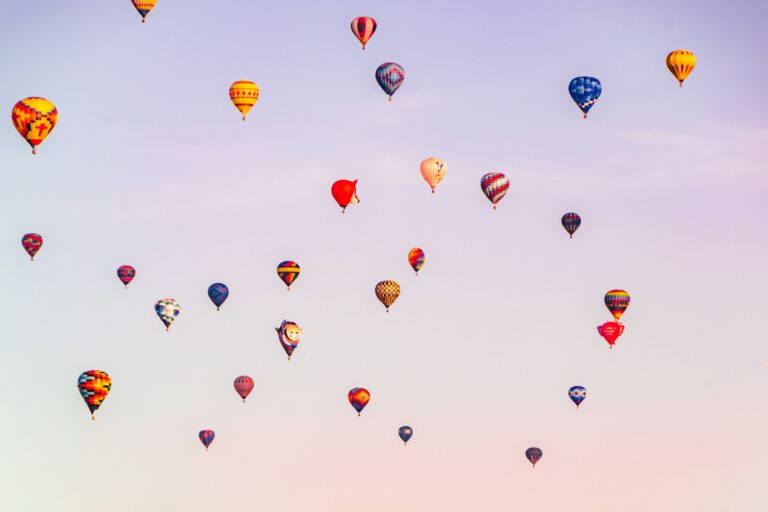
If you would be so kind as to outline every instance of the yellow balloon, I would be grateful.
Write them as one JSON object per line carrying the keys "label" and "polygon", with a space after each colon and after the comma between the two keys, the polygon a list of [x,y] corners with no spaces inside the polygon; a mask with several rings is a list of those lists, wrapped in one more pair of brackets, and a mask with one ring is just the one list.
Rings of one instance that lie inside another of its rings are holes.
{"label": "yellow balloon", "polygon": [[144,23],[149,12],[155,7],[157,0],[132,0],[133,5],[142,17],[142,23]]}
{"label": "yellow balloon", "polygon": [[12,120],[15,127],[22,137],[24,137],[33,149],[33,154],[37,154],[37,146],[45,140],[57,123],[58,113],[54,104],[44,98],[38,97],[29,97],[18,102],[14,107],[12,111]]}
{"label": "yellow balloon", "polygon": [[673,51],[666,57],[666,64],[669,70],[677,79],[679,82],[681,88],[684,80],[690,75],[696,64],[696,56],[690,51],[681,49]]}
{"label": "yellow balloon", "polygon": [[375,292],[376,296],[385,307],[388,313],[389,308],[399,296],[400,292],[400,285],[394,281],[387,280],[378,283],[375,288]]}
{"label": "yellow balloon", "polygon": [[259,98],[259,89],[255,83],[250,81],[241,80],[232,84],[229,91],[230,98],[232,102],[242,115],[243,121],[245,121],[248,113],[258,100]]}
{"label": "yellow balloon", "polygon": [[435,192],[435,188],[442,180],[447,170],[447,166],[443,160],[435,157],[430,157],[422,162],[420,168],[421,174],[424,179],[430,186],[433,194]]}

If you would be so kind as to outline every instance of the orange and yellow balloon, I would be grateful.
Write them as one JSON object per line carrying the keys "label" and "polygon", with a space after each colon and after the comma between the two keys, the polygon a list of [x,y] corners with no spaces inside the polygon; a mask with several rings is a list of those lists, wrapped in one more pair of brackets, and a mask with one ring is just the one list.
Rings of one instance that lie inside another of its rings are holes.
{"label": "orange and yellow balloon", "polygon": [[687,50],[681,49],[670,52],[666,59],[666,66],[679,82],[680,87],[682,87],[684,80],[688,77],[695,67],[696,63],[696,58],[694,54]]}
{"label": "orange and yellow balloon", "polygon": [[157,0],[131,0],[133,5],[142,17],[142,23],[145,23],[147,16],[151,10],[155,7]]}
{"label": "orange and yellow balloon", "polygon": [[398,298],[401,290],[400,286],[396,281],[387,280],[378,283],[375,287],[375,295],[385,307],[387,312],[389,312],[389,308]]}
{"label": "orange and yellow balloon", "polygon": [[12,111],[12,120],[16,129],[21,135],[29,143],[33,150],[33,154],[37,154],[37,146],[41,144],[47,137],[56,125],[58,117],[58,112],[54,104],[44,98],[38,97],[30,97],[17,102]]}
{"label": "orange and yellow balloon", "polygon": [[430,186],[432,190],[433,194],[437,185],[441,182],[445,175],[447,167],[443,160],[435,157],[431,157],[421,162],[420,168],[421,175]]}
{"label": "orange and yellow balloon", "polygon": [[253,82],[244,80],[240,80],[232,84],[229,90],[230,99],[234,105],[241,113],[244,122],[248,113],[258,100],[259,98],[259,87]]}

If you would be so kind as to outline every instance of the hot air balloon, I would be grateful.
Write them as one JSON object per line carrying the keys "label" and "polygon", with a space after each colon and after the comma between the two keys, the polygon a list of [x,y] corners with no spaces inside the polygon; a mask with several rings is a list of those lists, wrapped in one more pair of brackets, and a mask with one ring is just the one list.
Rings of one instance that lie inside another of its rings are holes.
{"label": "hot air balloon", "polygon": [[535,447],[531,447],[526,450],[526,456],[528,460],[532,463],[533,467],[535,467],[536,463],[540,460],[543,454],[541,449]]}
{"label": "hot air balloon", "polygon": [[605,323],[597,327],[599,333],[608,343],[610,348],[614,348],[613,347],[616,341],[624,332],[624,325],[617,322],[605,322]]}
{"label": "hot air balloon", "polygon": [[56,125],[58,117],[58,111],[52,102],[40,97],[29,97],[18,102],[12,109],[12,120],[15,127],[21,136],[25,138],[32,148],[33,155],[37,153],[37,146],[41,144],[47,137]]}
{"label": "hot air balloon", "polygon": [[353,20],[351,24],[351,29],[353,33],[362,45],[362,49],[364,50],[367,43],[374,33],[377,27],[376,21],[370,17],[365,16],[361,17],[358,17]]}
{"label": "hot air balloon", "polygon": [[376,79],[381,88],[389,95],[389,100],[391,103],[392,96],[399,88],[404,80],[405,76],[404,69],[399,64],[391,62],[387,62],[378,67],[375,74]]}
{"label": "hot air balloon", "polygon": [[303,332],[301,328],[295,322],[284,320],[279,327],[275,328],[277,332],[279,340],[290,361],[292,354],[297,347]]}
{"label": "hot air balloon", "polygon": [[166,327],[167,332],[171,325],[180,313],[180,304],[173,299],[167,298],[158,301],[155,306],[156,313]]}
{"label": "hot air balloon", "polygon": [[117,270],[117,275],[120,281],[124,284],[126,289],[128,285],[132,282],[136,274],[135,268],[129,265],[122,265]]}
{"label": "hot air balloon", "polygon": [[375,292],[376,296],[385,307],[387,312],[389,312],[389,308],[397,299],[400,293],[400,285],[394,281],[387,280],[378,283],[375,287]]}
{"label": "hot air balloon", "polygon": [[350,403],[357,412],[359,417],[361,412],[367,405],[370,399],[370,393],[364,388],[354,388],[349,391],[348,395],[348,399]]}
{"label": "hot air balloon", "polygon": [[27,233],[22,238],[22,245],[24,249],[33,261],[35,256],[42,246],[43,240],[42,236],[38,234],[32,233]]}
{"label": "hot air balloon", "polygon": [[693,70],[696,64],[696,58],[694,54],[688,50],[676,50],[669,53],[666,59],[666,66],[679,82],[679,86],[682,87],[684,81],[690,74]]}
{"label": "hot air balloon", "polygon": [[425,261],[425,254],[423,250],[417,247],[415,247],[409,251],[408,258],[409,263],[417,275],[419,271],[423,266]]}
{"label": "hot air balloon", "polygon": [[214,440],[215,436],[215,432],[212,430],[201,430],[199,433],[199,438],[201,442],[205,447],[207,452],[209,447]]}
{"label": "hot air balloon", "polygon": [[357,180],[352,181],[346,180],[338,180],[332,184],[331,192],[334,198],[342,209],[342,213],[344,213],[346,208],[349,204],[355,204],[359,203],[359,199],[356,193],[356,188]]}
{"label": "hot air balloon", "polygon": [[221,283],[215,283],[210,285],[208,289],[208,295],[210,299],[219,311],[221,305],[227,300],[229,293],[229,289],[225,284]]}
{"label": "hot air balloon", "polygon": [[578,386],[572,386],[568,392],[569,398],[573,401],[577,408],[583,402],[587,395],[586,387]]}
{"label": "hot air balloon", "polygon": [[90,411],[93,420],[95,420],[95,412],[102,404],[111,389],[112,383],[110,376],[105,372],[98,370],[91,370],[82,373],[78,379],[78,388]]}
{"label": "hot air balloon", "polygon": [[496,210],[496,204],[507,194],[509,187],[509,179],[503,173],[488,173],[481,178],[481,189],[486,196],[493,205],[493,209]]}
{"label": "hot air balloon", "polygon": [[242,398],[244,404],[246,399],[249,394],[250,394],[254,387],[254,382],[252,378],[248,376],[240,376],[234,380],[234,387],[239,396]]}
{"label": "hot air balloon", "polygon": [[409,426],[401,426],[398,430],[398,434],[401,439],[407,447],[407,442],[409,441],[413,434],[413,429]]}
{"label": "hot air balloon", "polygon": [[571,212],[572,213],[567,213],[562,216],[561,221],[564,228],[569,234],[572,239],[573,235],[579,227],[581,223],[581,219],[579,215]]}
{"label": "hot air balloon", "polygon": [[149,13],[155,6],[158,0],[131,0],[134,6],[139,13],[142,17],[142,23],[145,23],[146,18]]}
{"label": "hot air balloon", "polygon": [[569,92],[573,100],[583,112],[585,120],[587,118],[587,114],[601,94],[602,88],[600,81],[596,78],[583,76],[572,79],[569,85]]}
{"label": "hot air balloon", "polygon": [[420,171],[423,178],[430,186],[433,194],[435,192],[435,188],[443,179],[447,170],[447,166],[443,160],[435,157],[431,157],[421,162]]}
{"label": "hot air balloon", "polygon": [[293,261],[286,260],[280,263],[277,267],[277,273],[279,277],[286,285],[288,290],[290,290],[291,285],[299,276],[301,270],[299,264]]}
{"label": "hot air balloon", "polygon": [[619,322],[626,309],[627,309],[630,303],[630,295],[624,290],[615,289],[607,292],[604,298],[605,304],[617,322]]}
{"label": "hot air balloon", "polygon": [[235,107],[241,112],[243,121],[245,121],[248,113],[258,100],[260,92],[258,86],[253,82],[245,80],[241,80],[233,83],[230,88],[229,91],[230,98]]}

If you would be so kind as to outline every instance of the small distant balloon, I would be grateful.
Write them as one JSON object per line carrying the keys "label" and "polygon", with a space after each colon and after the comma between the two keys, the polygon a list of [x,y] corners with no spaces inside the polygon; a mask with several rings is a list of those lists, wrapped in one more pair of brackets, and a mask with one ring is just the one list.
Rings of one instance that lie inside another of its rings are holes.
{"label": "small distant balloon", "polygon": [[82,373],[78,379],[78,388],[81,395],[89,409],[93,420],[95,417],[95,412],[101,405],[107,396],[111,389],[112,381],[109,375],[105,372],[98,370],[91,370]]}
{"label": "small distant balloon", "polygon": [[386,308],[387,313],[389,311],[389,307],[396,301],[400,293],[400,285],[394,281],[387,280],[378,283],[375,287],[375,295]]}
{"label": "small distant balloon", "polygon": [[157,2],[157,0],[131,0],[134,6],[141,16],[142,18],[142,23],[145,23],[146,18]]}
{"label": "small distant balloon", "polygon": [[569,234],[571,239],[573,235],[579,227],[581,223],[581,219],[579,215],[575,213],[571,212],[572,213],[567,213],[562,216],[561,221],[563,227]]}
{"label": "small distant balloon", "polygon": [[209,447],[214,440],[215,436],[215,432],[212,430],[201,430],[199,433],[199,438],[201,442],[205,447],[207,452]]}
{"label": "small distant balloon", "polygon": [[24,249],[33,261],[35,256],[40,249],[43,243],[43,239],[41,235],[33,233],[28,233],[23,236],[21,242]]}
{"label": "small distant balloon", "polygon": [[134,278],[136,274],[135,268],[129,265],[122,265],[117,270],[117,275],[119,279],[124,285],[126,289],[131,282]]}
{"label": "small distant balloon", "polygon": [[300,341],[303,332],[299,325],[292,321],[284,320],[279,327],[275,328],[277,332],[280,343],[287,355],[289,360],[290,360],[293,353]]}
{"label": "small distant balloon", "polygon": [[608,343],[610,348],[613,348],[617,339],[623,334],[624,330],[624,325],[617,322],[607,322],[597,327],[599,333]]}
{"label": "small distant balloon", "polygon": [[353,20],[351,24],[351,29],[356,38],[361,42],[363,51],[365,49],[366,45],[376,30],[377,24],[375,20],[370,17],[365,16],[361,17],[358,17]]}
{"label": "small distant balloon", "polygon": [[291,286],[299,276],[301,270],[299,264],[293,261],[288,260],[280,263],[277,267],[277,273],[279,277],[286,285],[289,291]]}
{"label": "small distant balloon", "polygon": [[615,289],[607,292],[604,298],[605,304],[617,322],[619,322],[630,303],[630,295],[624,290]]}
{"label": "small distant balloon", "polygon": [[167,332],[172,324],[180,313],[180,306],[178,302],[170,298],[158,300],[155,306],[156,313],[166,327]]}
{"label": "small distant balloon", "polygon": [[234,381],[234,387],[239,396],[242,398],[243,404],[248,396],[254,388],[254,382],[252,378],[248,376],[238,376]]}
{"label": "small distant balloon", "polygon": [[225,284],[221,283],[215,283],[210,285],[208,289],[208,294],[209,298],[217,308],[218,311],[222,304],[227,300],[229,293],[229,289]]}
{"label": "small distant balloon", "polygon": [[447,166],[443,160],[435,157],[431,157],[421,162],[420,171],[423,178],[430,186],[433,194],[435,192],[435,188],[443,179],[447,170]]}
{"label": "small distant balloon", "polygon": [[525,454],[527,458],[535,468],[536,463],[540,460],[543,454],[541,449],[536,447],[532,447],[527,449]]}
{"label": "small distant balloon", "polygon": [[577,408],[579,407],[586,397],[587,393],[586,388],[579,386],[572,386],[568,392],[569,398],[573,401]]}
{"label": "small distant balloon", "polygon": [[423,266],[425,262],[425,254],[423,250],[417,247],[409,250],[408,259],[410,265],[417,275],[419,271]]}
{"label": "small distant balloon", "polygon": [[54,104],[44,98],[38,97],[29,97],[16,103],[12,110],[12,122],[19,133],[31,145],[33,154],[37,154],[37,148],[47,137],[56,125],[58,118],[58,112]]}
{"label": "small distant balloon", "polygon": [[370,393],[364,388],[354,388],[349,391],[348,395],[348,399],[350,403],[357,412],[359,417],[362,411],[366,406],[370,400]]}
{"label": "small distant balloon", "polygon": [[666,59],[666,64],[668,69],[678,81],[681,88],[684,81],[694,69],[696,64],[696,58],[692,51],[681,49],[670,52]]}
{"label": "small distant balloon", "polygon": [[592,77],[582,76],[573,79],[569,85],[569,92],[573,100],[582,111],[585,120],[589,111],[601,95],[602,89],[601,82],[596,78]]}
{"label": "small distant balloon", "polygon": [[356,185],[358,180],[351,181],[347,180],[339,180],[333,183],[331,190],[332,195],[342,209],[342,213],[344,213],[346,208],[349,204],[355,204],[359,203],[359,199],[356,193]]}
{"label": "small distant balloon", "polygon": [[385,93],[389,95],[389,101],[391,101],[394,94],[401,86],[405,77],[404,69],[399,64],[392,62],[387,62],[378,67],[375,74],[376,80]]}
{"label": "small distant balloon", "polygon": [[233,83],[229,89],[229,93],[231,101],[241,114],[244,122],[246,120],[246,116],[259,99],[260,92],[258,87],[253,81],[241,80]]}
{"label": "small distant balloon", "polygon": [[413,429],[409,426],[401,426],[398,430],[398,434],[401,439],[404,443],[406,446],[408,441],[409,441],[413,434]]}
{"label": "small distant balloon", "polygon": [[497,203],[507,194],[509,187],[509,181],[508,177],[501,173],[488,173],[481,178],[481,189],[493,206],[495,211]]}

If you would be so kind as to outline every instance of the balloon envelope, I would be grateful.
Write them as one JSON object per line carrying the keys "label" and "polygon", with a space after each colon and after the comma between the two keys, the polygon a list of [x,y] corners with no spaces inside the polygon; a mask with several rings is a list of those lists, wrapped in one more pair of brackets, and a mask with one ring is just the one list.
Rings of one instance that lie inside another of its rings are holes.
{"label": "balloon envelope", "polygon": [[358,17],[353,20],[351,24],[351,29],[356,38],[361,42],[363,50],[377,28],[377,22],[371,17],[364,16],[362,17]]}
{"label": "balloon envelope", "polygon": [[536,463],[540,460],[543,454],[541,449],[536,447],[532,447],[526,450],[526,457],[532,464],[535,468]]}
{"label": "balloon envelope", "polygon": [[567,213],[562,216],[561,221],[564,228],[569,234],[572,239],[573,235],[579,227],[581,223],[581,219],[579,215],[575,213],[571,212],[572,213]]}
{"label": "balloon envelope", "polygon": [[37,154],[37,146],[41,144],[51,132],[57,123],[58,116],[58,112],[55,106],[49,101],[40,97],[29,97],[16,103],[12,110],[12,121],[16,129],[23,138],[29,143],[33,150],[33,154]]}
{"label": "balloon envelope", "polygon": [[365,407],[368,403],[370,399],[370,393],[364,388],[354,388],[349,391],[348,395],[348,399],[350,403],[357,412],[359,416],[361,412]]}
{"label": "balloon envelope", "polygon": [[400,292],[400,285],[394,281],[387,280],[378,283],[375,287],[375,292],[376,296],[385,307],[387,311],[399,296]]}
{"label": "balloon envelope", "polygon": [[111,389],[112,382],[110,376],[105,372],[98,370],[91,370],[82,373],[78,379],[78,388],[82,397],[86,403],[93,418],[95,412],[102,404]]}
{"label": "balloon envelope", "polygon": [[404,69],[399,64],[391,62],[387,62],[378,67],[375,74],[376,79],[381,88],[390,96],[390,101],[393,94],[399,89],[403,82],[405,77]]}
{"label": "balloon envelope", "polygon": [[503,173],[488,173],[481,178],[481,189],[492,204],[494,209],[496,208],[496,204],[505,196],[509,188],[509,179]]}
{"label": "balloon envelope", "polygon": [[574,403],[578,408],[581,403],[586,398],[587,394],[586,388],[579,386],[574,386],[569,389],[568,393],[569,397]]}
{"label": "balloon envelope", "polygon": [[600,96],[602,91],[602,87],[600,81],[596,78],[592,77],[582,76],[573,79],[569,85],[569,92],[573,100],[584,114],[584,118],[587,118],[587,114]]}
{"label": "balloon envelope", "polygon": [[410,265],[417,274],[423,266],[425,262],[425,254],[423,250],[417,247],[410,250],[408,256],[408,260]]}
{"label": "balloon envelope", "polygon": [[209,446],[211,445],[214,440],[215,436],[215,432],[212,430],[201,430],[199,433],[199,438],[201,442],[205,447],[207,452]]}
{"label": "balloon envelope", "polygon": [[122,265],[117,270],[117,275],[119,279],[125,286],[127,288],[128,284],[130,284],[134,278],[136,274],[135,268],[129,265]]}
{"label": "balloon envelope", "polygon": [[173,299],[167,298],[158,301],[155,306],[156,313],[168,330],[176,318],[180,313],[180,304]]}
{"label": "balloon envelope", "polygon": [[293,261],[288,260],[280,263],[277,267],[277,273],[279,277],[286,285],[289,290],[294,281],[298,278],[301,270],[299,264]]}
{"label": "balloon envelope", "polygon": [[35,256],[42,246],[43,240],[42,236],[38,234],[32,233],[27,233],[22,238],[22,245],[24,249],[31,258],[33,260]]}
{"label": "balloon envelope", "polygon": [[133,5],[142,17],[142,23],[144,23],[147,16],[151,10],[155,7],[157,0],[132,0]]}
{"label": "balloon envelope", "polygon": [[611,349],[615,344],[616,340],[623,334],[624,330],[624,325],[617,322],[607,322],[597,327],[599,333],[608,343]]}
{"label": "balloon envelope", "polygon": [[242,115],[243,122],[246,120],[246,116],[259,99],[260,92],[258,86],[253,82],[245,80],[241,80],[233,83],[229,90],[229,95],[231,100],[234,105]]}
{"label": "balloon envelope", "polygon": [[254,382],[252,378],[248,376],[240,376],[234,380],[234,387],[236,391],[243,401],[243,403],[249,394],[250,394],[254,387]]}
{"label": "balloon envelope", "polygon": [[430,186],[434,194],[437,185],[441,182],[445,175],[447,170],[447,166],[443,160],[435,157],[431,157],[421,162],[420,171],[423,178]]}
{"label": "balloon envelope", "polygon": [[290,361],[292,354],[297,347],[302,335],[303,331],[295,322],[284,320],[279,327],[275,328],[277,332],[280,343],[287,355]]}
{"label": "balloon envelope", "polygon": [[217,311],[223,303],[227,300],[229,293],[229,289],[225,284],[221,283],[215,283],[210,285],[208,289],[208,295],[210,299],[217,308]]}
{"label": "balloon envelope", "polygon": [[681,49],[670,52],[666,59],[666,64],[668,69],[679,82],[680,87],[682,87],[684,81],[690,74],[693,70],[696,64],[696,58],[694,54],[688,50]]}
{"label": "balloon envelope", "polygon": [[630,303],[630,295],[624,290],[615,289],[607,292],[604,298],[605,304],[617,322],[620,320]]}
{"label": "balloon envelope", "polygon": [[413,435],[413,431],[411,427],[409,426],[401,426],[398,430],[398,434],[402,441],[407,445],[407,443]]}
{"label": "balloon envelope", "polygon": [[359,199],[356,193],[356,188],[357,180],[352,181],[348,180],[337,180],[332,186],[331,191],[334,198],[342,208],[342,213],[348,205],[359,203]]}

